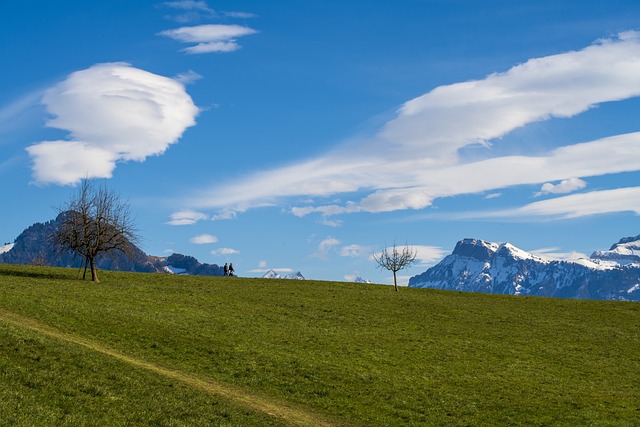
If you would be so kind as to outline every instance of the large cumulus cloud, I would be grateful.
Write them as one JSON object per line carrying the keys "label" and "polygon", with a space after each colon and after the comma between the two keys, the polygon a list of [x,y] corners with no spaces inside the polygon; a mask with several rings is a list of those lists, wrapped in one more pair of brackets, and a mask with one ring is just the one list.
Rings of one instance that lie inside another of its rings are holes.
{"label": "large cumulus cloud", "polygon": [[170,144],[177,142],[187,128],[194,125],[198,110],[181,82],[133,67],[126,63],[103,63],[73,73],[65,80],[48,90],[41,100],[52,117],[46,126],[67,131],[69,136],[63,140],[43,141],[26,148],[33,162],[33,176],[35,181],[42,184],[53,183],[62,185],[73,184],[85,177],[94,178],[110,178],[118,161],[143,161],[149,156],[162,154]]}

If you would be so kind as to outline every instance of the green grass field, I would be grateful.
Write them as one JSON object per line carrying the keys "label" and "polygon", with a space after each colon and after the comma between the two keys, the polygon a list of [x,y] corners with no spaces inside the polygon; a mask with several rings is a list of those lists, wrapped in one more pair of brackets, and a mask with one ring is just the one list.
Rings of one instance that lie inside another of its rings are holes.
{"label": "green grass field", "polygon": [[640,303],[551,299],[463,293],[403,288],[397,293],[389,286],[326,282],[101,272],[101,284],[78,280],[78,270],[0,265],[0,426],[238,426],[325,425],[380,426],[428,425],[477,426],[513,425],[640,426]]}

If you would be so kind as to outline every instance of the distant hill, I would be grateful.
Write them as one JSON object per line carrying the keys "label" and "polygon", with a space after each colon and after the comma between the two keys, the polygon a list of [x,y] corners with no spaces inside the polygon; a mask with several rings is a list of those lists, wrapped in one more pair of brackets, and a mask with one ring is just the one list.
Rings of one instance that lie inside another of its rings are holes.
{"label": "distant hill", "polygon": [[623,238],[608,251],[596,251],[588,258],[569,261],[549,260],[524,251],[508,243],[496,243],[475,239],[465,239],[458,242],[452,254],[447,256],[438,264],[425,272],[410,279],[408,287],[432,288],[463,291],[521,295],[607,300],[623,300],[640,301],[640,236]]}
{"label": "distant hill", "polygon": [[[40,265],[79,268],[83,267],[83,259],[72,251],[60,251],[50,240],[50,236],[59,225],[64,212],[55,219],[42,223],[35,223],[23,231],[13,242],[0,247],[0,263],[13,264]],[[98,269],[119,271],[142,272],[153,272],[174,273],[178,271],[184,274],[216,276],[223,276],[222,268],[215,264],[202,264],[195,258],[187,255],[175,254],[168,257],[158,257],[148,255],[131,242],[129,258],[119,251],[102,254],[96,258],[96,265]]]}

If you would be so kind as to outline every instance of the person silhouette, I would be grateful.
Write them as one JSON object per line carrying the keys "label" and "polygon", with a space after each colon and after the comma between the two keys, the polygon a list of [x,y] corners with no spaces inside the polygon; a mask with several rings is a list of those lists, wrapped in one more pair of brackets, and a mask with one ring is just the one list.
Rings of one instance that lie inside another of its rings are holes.
{"label": "person silhouette", "polygon": [[229,271],[227,263],[226,262],[223,269],[224,271],[224,276],[228,276],[229,275]]}
{"label": "person silhouette", "polygon": [[230,276],[234,276],[234,270],[233,265],[231,262],[229,265],[228,271],[228,275]]}

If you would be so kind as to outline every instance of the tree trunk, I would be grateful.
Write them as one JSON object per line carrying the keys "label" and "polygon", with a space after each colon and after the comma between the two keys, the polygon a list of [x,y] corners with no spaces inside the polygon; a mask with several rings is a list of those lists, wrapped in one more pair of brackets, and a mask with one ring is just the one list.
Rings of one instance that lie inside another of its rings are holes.
{"label": "tree trunk", "polygon": [[86,277],[86,274],[88,266],[88,257],[85,257],[84,270],[82,278],[84,281]]}
{"label": "tree trunk", "polygon": [[398,292],[397,279],[396,275],[396,271],[393,271],[394,283],[395,291]]}
{"label": "tree trunk", "polygon": [[99,281],[97,274],[97,269],[95,263],[95,261],[93,257],[90,257],[90,265],[91,269],[92,281],[98,283]]}

